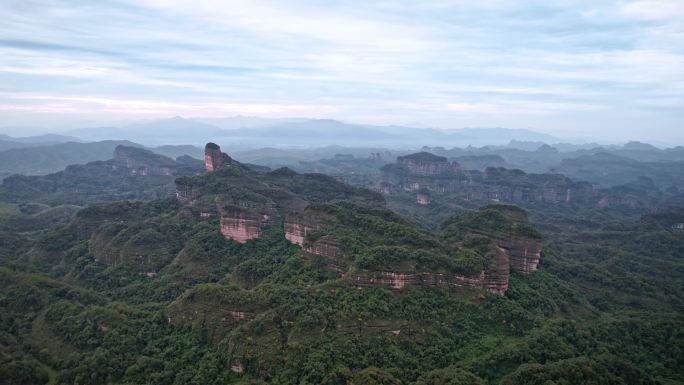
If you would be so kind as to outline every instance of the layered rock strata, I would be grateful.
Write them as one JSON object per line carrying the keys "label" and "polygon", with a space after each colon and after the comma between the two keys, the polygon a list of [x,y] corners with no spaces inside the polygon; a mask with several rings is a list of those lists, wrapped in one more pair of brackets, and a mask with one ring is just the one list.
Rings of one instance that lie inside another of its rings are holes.
{"label": "layered rock strata", "polygon": [[511,269],[526,274],[536,271],[540,262],[542,246],[542,241],[538,239],[519,237],[511,237],[507,238],[499,238],[495,239],[498,245],[505,251],[509,258]]}
{"label": "layered rock strata", "polygon": [[485,288],[485,276],[484,272],[476,276],[469,276],[450,274],[423,272],[408,272],[376,271],[366,270],[360,269],[349,273],[350,278],[358,287],[368,287],[376,285],[386,285],[393,289],[400,290],[409,287],[415,287],[419,286],[430,287],[470,287],[480,289]]}
{"label": "layered rock strata", "polygon": [[387,196],[393,192],[426,190],[432,193],[455,195],[464,200],[472,200],[518,202],[540,202],[553,204],[570,203],[584,203],[595,202],[597,194],[589,182],[576,182],[558,174],[528,174],[520,170],[497,167],[487,167],[484,171],[472,170],[464,170],[455,162],[449,163],[446,158],[427,153],[418,153],[397,158],[396,163],[382,168],[381,180],[373,187]]}
{"label": "layered rock strata", "polygon": [[[504,294],[508,287],[508,281],[511,267],[509,251],[503,248],[499,248],[493,267],[474,275],[461,275],[452,273],[425,271],[395,271],[379,269],[375,270],[351,267],[349,262],[342,252],[342,243],[340,239],[332,236],[324,236],[316,235],[315,239],[308,238],[316,231],[323,230],[324,219],[309,213],[296,213],[287,216],[284,224],[285,236],[291,243],[299,245],[306,253],[322,257],[325,269],[344,275],[349,281],[360,287],[379,285],[389,286],[392,290],[401,290],[406,288],[419,286],[428,287],[468,287],[485,290],[497,294]],[[514,248],[515,244],[508,244],[516,258],[525,254]],[[526,261],[527,265],[531,265],[531,261]]]}
{"label": "layered rock strata", "polygon": [[227,238],[232,239],[240,243],[244,243],[249,240],[259,238],[262,233],[262,229],[268,222],[269,216],[241,209],[237,207],[221,209],[220,226],[221,233]]}
{"label": "layered rock strata", "polygon": [[448,162],[446,158],[423,152],[423,153],[414,154],[398,158],[398,163],[407,168],[413,175],[422,176],[432,176],[450,174],[456,173],[460,171],[460,166],[455,162]]}
{"label": "layered rock strata", "polygon": [[300,246],[304,246],[304,241],[307,235],[312,231],[320,229],[323,222],[311,216],[306,216],[300,213],[291,213],[286,216],[284,223],[285,238],[292,243]]}

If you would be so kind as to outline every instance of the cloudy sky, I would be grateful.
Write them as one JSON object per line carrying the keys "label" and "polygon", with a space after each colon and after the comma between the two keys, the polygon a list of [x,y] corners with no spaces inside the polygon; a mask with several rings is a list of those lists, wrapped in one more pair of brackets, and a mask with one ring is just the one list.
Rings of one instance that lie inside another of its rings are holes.
{"label": "cloudy sky", "polygon": [[558,0],[504,1],[490,0],[378,1],[358,0],[334,2],[293,1],[165,0],[43,0],[0,0],[0,126],[30,126],[52,127],[122,120],[180,116],[189,117],[249,116],[334,118],[362,123],[415,125],[447,128],[478,127],[529,128],[567,138],[638,139],[684,144],[684,0],[590,1]]}

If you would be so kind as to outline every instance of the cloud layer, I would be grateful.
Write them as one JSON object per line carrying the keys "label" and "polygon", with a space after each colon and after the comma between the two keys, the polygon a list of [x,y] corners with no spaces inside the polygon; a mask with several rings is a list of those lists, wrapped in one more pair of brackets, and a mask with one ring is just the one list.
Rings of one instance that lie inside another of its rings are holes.
{"label": "cloud layer", "polygon": [[301,1],[161,0],[104,0],[96,2],[68,0],[11,0],[0,3],[0,115],[5,125],[95,120],[130,119],[174,116],[222,116],[235,115],[325,117],[379,124],[407,124],[453,128],[469,126],[527,127],[566,137],[584,137],[620,141],[633,138],[684,143],[684,3],[667,0],[631,1],[441,1],[425,2],[348,1],[328,4]]}

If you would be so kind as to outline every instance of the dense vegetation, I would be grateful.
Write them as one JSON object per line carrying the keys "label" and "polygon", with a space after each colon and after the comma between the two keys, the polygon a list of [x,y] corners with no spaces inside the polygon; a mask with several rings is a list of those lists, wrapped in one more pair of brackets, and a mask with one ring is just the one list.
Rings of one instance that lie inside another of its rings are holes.
{"label": "dense vegetation", "polygon": [[[684,211],[677,209],[646,213],[633,209],[538,205],[522,210],[513,206],[491,206],[474,213],[469,206],[445,199],[425,208],[401,197],[391,197],[390,205],[404,215],[380,208],[379,194],[349,186],[325,175],[300,175],[286,169],[256,175],[241,169],[225,169],[212,175],[179,179],[181,186],[236,203],[242,200],[299,206],[302,201],[328,218],[325,233],[345,239],[353,264],[363,269],[398,265],[397,255],[422,264],[468,262],[456,268],[483,268],[492,244],[482,237],[464,234],[467,228],[543,239],[544,247],[540,270],[530,275],[513,274],[505,296],[490,295],[480,290],[416,287],[394,292],[384,285],[360,289],[341,275],[323,269],[323,259],[306,254],[285,239],[282,226],[267,226],[260,238],[240,244],[221,236],[217,217],[190,216],[175,199],[99,204],[79,210],[25,202],[3,205],[0,220],[0,384],[416,384],[502,384],[683,384],[684,380],[684,232],[677,225],[684,222]],[[473,252],[467,255],[450,254],[444,247],[451,243]],[[538,230],[525,224],[527,214]],[[51,220],[51,210],[63,210]]]}

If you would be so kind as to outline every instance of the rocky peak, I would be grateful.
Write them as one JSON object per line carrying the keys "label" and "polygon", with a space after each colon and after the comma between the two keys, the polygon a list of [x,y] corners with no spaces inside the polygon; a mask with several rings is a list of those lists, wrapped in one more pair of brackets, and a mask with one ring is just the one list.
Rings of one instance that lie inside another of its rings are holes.
{"label": "rocky peak", "polygon": [[210,142],[205,145],[205,168],[207,172],[211,172],[221,168],[237,164],[231,157],[221,151],[220,146],[214,143]]}

